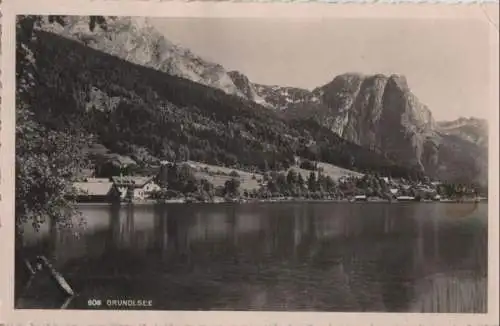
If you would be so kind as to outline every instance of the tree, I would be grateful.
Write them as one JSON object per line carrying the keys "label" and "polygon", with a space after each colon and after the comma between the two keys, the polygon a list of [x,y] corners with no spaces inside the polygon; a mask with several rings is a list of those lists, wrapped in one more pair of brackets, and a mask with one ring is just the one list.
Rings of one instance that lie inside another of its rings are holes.
{"label": "tree", "polygon": [[316,185],[316,190],[320,191],[320,192],[325,190],[326,188],[326,178],[324,174],[322,173],[318,173]]}
{"label": "tree", "polygon": [[239,178],[240,175],[235,171],[233,169],[229,174],[229,176],[236,178]]}
{"label": "tree", "polygon": [[190,153],[189,148],[185,145],[181,145],[176,156],[180,162],[184,162],[189,160],[190,158]]}
{"label": "tree", "polygon": [[57,132],[44,130],[35,124],[23,123],[17,127],[16,138],[16,224],[19,228],[24,222],[31,221],[33,227],[37,229],[50,217],[58,226],[72,226],[71,219],[76,213],[73,203],[76,192],[72,185],[77,175],[88,163],[80,150],[84,139],[72,138]]}
{"label": "tree", "polygon": [[162,158],[169,161],[175,161],[176,159],[176,154],[175,152],[170,145],[166,138],[162,140],[161,150],[160,153]]}
{"label": "tree", "polygon": [[312,170],[312,171],[316,170],[316,166],[312,161],[308,160],[304,160],[300,165],[300,168],[308,170]]}
{"label": "tree", "polygon": [[289,185],[295,185],[297,183],[298,177],[296,172],[292,169],[290,169],[287,175],[287,181]]}
{"label": "tree", "polygon": [[303,178],[301,173],[298,173],[297,181],[297,185],[298,185],[300,189],[303,189],[305,184],[305,182],[304,178]]}
{"label": "tree", "polygon": [[206,179],[202,179],[201,182],[201,189],[206,192],[209,196],[211,199],[215,194],[215,190],[214,185],[207,180]]}
{"label": "tree", "polygon": [[315,173],[311,171],[309,175],[308,182],[308,190],[311,192],[315,191],[317,186],[316,181],[316,177]]}
{"label": "tree", "polygon": [[181,191],[186,194],[189,193],[193,193],[197,191],[197,184],[193,169],[187,164],[181,164],[183,165],[177,166],[177,170],[175,174],[176,180],[171,183],[175,190]]}
{"label": "tree", "polygon": [[280,192],[280,190],[279,186],[276,181],[277,180],[272,179],[270,181],[269,179],[267,186],[268,190],[272,193],[276,193]]}
{"label": "tree", "polygon": [[224,193],[226,196],[235,197],[239,195],[240,180],[235,178],[233,178],[231,179],[226,181],[225,184],[224,189]]}
{"label": "tree", "polygon": [[332,176],[327,175],[325,178],[325,188],[327,192],[334,192],[336,190],[336,186],[335,181],[330,177]]}
{"label": "tree", "polygon": [[162,166],[161,164],[160,170],[157,176],[156,181],[161,188],[167,188],[168,184],[168,179],[169,165],[165,164],[163,164]]}
{"label": "tree", "polygon": [[263,172],[266,172],[270,170],[269,164],[267,160],[265,158],[264,163]]}
{"label": "tree", "polygon": [[278,186],[282,193],[289,188],[289,186],[287,182],[287,178],[285,174],[283,173],[279,173],[276,178],[276,182]]}
{"label": "tree", "polygon": [[[84,145],[88,145],[91,141],[90,137],[86,137],[77,129],[67,130],[63,132],[41,126],[36,117],[47,112],[52,112],[53,108],[44,106],[36,98],[38,82],[36,70],[37,56],[37,40],[35,30],[42,21],[42,16],[18,16],[16,27],[16,161],[16,197],[15,201],[16,235],[16,241],[22,232],[22,225],[29,221],[37,231],[41,224],[50,219],[56,226],[65,227],[73,227],[73,217],[78,214],[74,204],[75,192],[72,183],[78,173],[89,164],[82,150]],[[103,17],[92,16],[89,22],[89,27],[93,28],[97,25],[105,26],[105,21]],[[49,16],[47,20],[64,25],[65,21],[63,16]]]}

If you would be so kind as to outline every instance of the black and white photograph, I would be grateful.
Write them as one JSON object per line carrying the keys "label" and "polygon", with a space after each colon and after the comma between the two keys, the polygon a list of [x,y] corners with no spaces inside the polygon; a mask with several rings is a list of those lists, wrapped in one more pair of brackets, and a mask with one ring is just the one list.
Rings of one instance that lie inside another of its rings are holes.
{"label": "black and white photograph", "polygon": [[15,19],[15,152],[12,231],[14,235],[13,298],[14,310],[98,310],[424,313],[488,314],[490,201],[498,201],[489,190],[489,133],[498,121],[490,120],[491,104],[490,27],[484,21],[471,19],[395,19],[324,17],[190,17],[56,14],[16,14]]}

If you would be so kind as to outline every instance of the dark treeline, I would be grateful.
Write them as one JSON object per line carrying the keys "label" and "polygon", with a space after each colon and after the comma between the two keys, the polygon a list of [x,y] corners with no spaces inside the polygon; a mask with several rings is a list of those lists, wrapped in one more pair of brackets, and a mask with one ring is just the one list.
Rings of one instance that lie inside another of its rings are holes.
{"label": "dark treeline", "polygon": [[[311,171],[306,178],[292,168],[287,173],[272,171],[263,174],[260,188],[244,189],[240,188],[241,183],[239,174],[234,171],[228,175],[232,178],[227,180],[223,186],[216,187],[205,178],[197,177],[194,169],[187,164],[174,164],[161,165],[156,180],[163,190],[154,195],[155,199],[168,199],[186,197],[202,201],[212,200],[215,196],[230,198],[251,198],[260,199],[284,197],[319,199],[344,199],[361,195],[389,200],[401,196],[410,196],[418,200],[427,200],[434,199],[437,194],[447,198],[455,198],[472,197],[482,190],[478,188],[457,184],[442,184],[434,187],[429,181],[421,183],[416,181],[402,180],[397,184],[374,175],[365,175],[361,177],[348,177],[340,181],[336,181],[320,170]],[[418,186],[424,186],[432,191],[422,191]],[[397,195],[390,192],[397,188]]]}
{"label": "dark treeline", "polygon": [[285,121],[274,112],[257,104],[206,86],[127,62],[51,33],[38,32],[36,63],[39,78],[36,97],[40,108],[52,108],[36,112],[38,120],[49,128],[78,130],[95,136],[96,142],[103,144],[112,152],[133,157],[138,163],[164,159],[172,161],[194,160],[212,164],[265,171],[286,169],[293,164],[295,154],[316,161],[324,161],[349,169],[398,177],[420,178],[423,174],[417,169],[399,164],[379,154],[346,141],[312,119],[306,120]]}
{"label": "dark treeline", "polygon": [[215,196],[222,197],[232,198],[240,196],[240,181],[237,176],[230,179],[225,182],[224,186],[220,187],[216,187],[206,179],[196,177],[195,170],[186,164],[175,164],[162,165],[156,177],[156,181],[162,190],[152,196],[156,199],[169,199],[181,197],[190,197],[197,200],[204,201],[212,200]]}

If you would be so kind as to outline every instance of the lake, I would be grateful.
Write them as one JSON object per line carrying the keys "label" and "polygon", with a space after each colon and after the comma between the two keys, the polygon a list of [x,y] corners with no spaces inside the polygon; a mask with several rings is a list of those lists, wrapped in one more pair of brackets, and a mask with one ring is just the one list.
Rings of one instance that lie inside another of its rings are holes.
{"label": "lake", "polygon": [[185,204],[120,206],[83,204],[80,208],[88,223],[77,238],[73,233],[45,225],[37,234],[27,227],[24,239],[24,251],[31,254],[44,253],[65,277],[78,295],[67,302],[51,281],[40,281],[22,291],[21,269],[16,270],[17,308],[60,308],[64,304],[67,309],[96,309],[87,305],[90,299],[104,300],[113,299],[152,300],[151,310],[222,310],[372,312],[486,312],[487,290],[487,204],[421,203],[254,203],[250,204]]}

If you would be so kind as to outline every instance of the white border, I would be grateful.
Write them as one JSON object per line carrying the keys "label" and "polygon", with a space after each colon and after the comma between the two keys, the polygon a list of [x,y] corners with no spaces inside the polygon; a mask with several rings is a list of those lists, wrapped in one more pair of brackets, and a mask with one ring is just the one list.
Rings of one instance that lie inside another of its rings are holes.
{"label": "white border", "polygon": [[[3,5],[2,48],[2,68],[1,153],[1,183],[2,197],[0,213],[1,222],[0,237],[3,241],[0,247],[1,258],[0,271],[0,320],[12,324],[92,324],[118,324],[122,325],[145,324],[174,325],[370,325],[498,325],[499,316],[498,283],[498,229],[498,165],[499,108],[498,95],[498,5],[451,5],[409,4],[393,5],[363,4],[277,3],[185,2],[101,1],[97,2],[58,0],[46,0],[42,2],[31,0],[17,0]],[[183,17],[309,17],[366,18],[471,19],[482,20],[491,27],[491,101],[489,173],[489,271],[488,314],[347,313],[267,312],[213,312],[137,311],[13,310],[13,274],[14,186],[14,133],[15,27],[15,14],[44,14],[107,15]]]}

